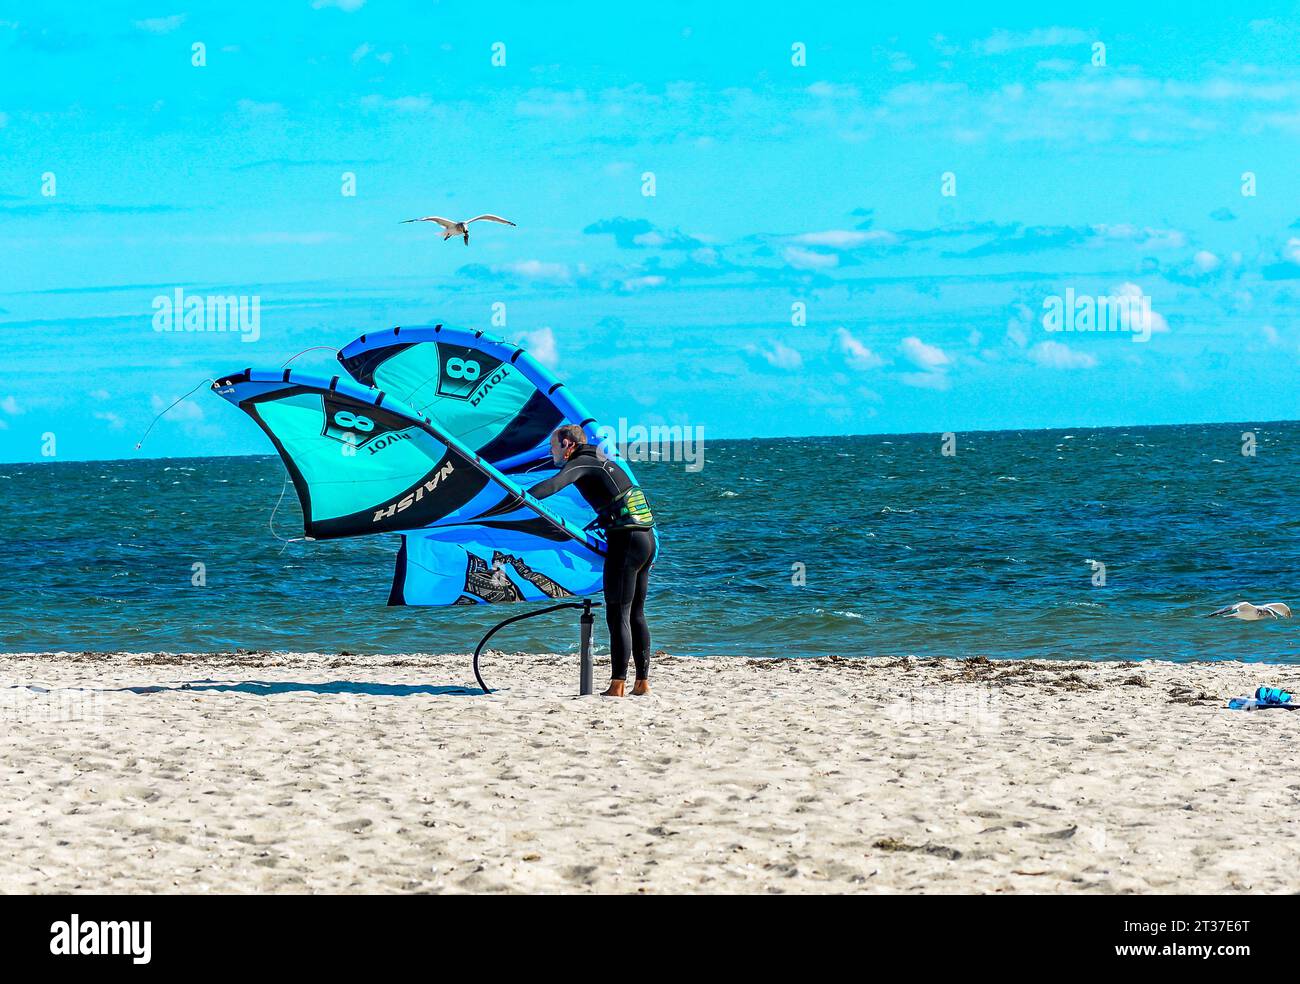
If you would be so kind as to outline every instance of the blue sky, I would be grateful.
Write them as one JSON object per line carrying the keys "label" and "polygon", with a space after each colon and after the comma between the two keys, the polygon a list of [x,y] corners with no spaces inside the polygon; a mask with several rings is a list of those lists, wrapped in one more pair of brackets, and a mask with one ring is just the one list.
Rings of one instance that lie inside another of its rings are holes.
{"label": "blue sky", "polygon": [[[784,3],[568,5],[401,2],[179,3],[106,3],[74,12],[0,2],[0,325],[12,370],[0,384],[0,460],[40,460],[43,434],[56,434],[58,458],[127,457],[155,412],[205,378],[248,366],[276,366],[311,345],[341,346],[367,329],[438,321],[482,328],[530,343],[603,421],[702,425],[708,438],[1295,418],[1300,335],[1291,314],[1300,280],[1300,25],[1291,4],[1202,17],[1179,4],[1005,5],[994,15],[973,4],[903,5],[881,12]],[[158,424],[144,451],[155,455],[267,452],[264,439],[244,417],[202,391]],[[1049,335],[1040,322],[1045,297],[1078,293],[1148,295],[1160,329],[1143,345],[1124,334]],[[180,288],[191,294],[253,294],[261,300],[261,337],[154,331],[153,300]],[[469,247],[398,220],[432,213],[463,217],[485,210],[511,217],[519,228],[479,224]],[[313,351],[293,364],[325,369],[330,353]],[[489,324],[494,304],[505,304],[506,328]],[[344,172],[356,175],[356,195],[341,194]],[[193,44],[204,44],[206,65],[192,65]],[[945,171],[957,194],[941,195]]]}

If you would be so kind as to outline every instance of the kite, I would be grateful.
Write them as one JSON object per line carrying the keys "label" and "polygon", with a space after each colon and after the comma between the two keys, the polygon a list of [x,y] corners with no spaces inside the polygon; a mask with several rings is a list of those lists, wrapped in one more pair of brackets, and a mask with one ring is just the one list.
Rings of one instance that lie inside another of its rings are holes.
{"label": "kite", "polygon": [[527,490],[557,472],[549,451],[550,433],[566,422],[581,426],[592,443],[600,442],[595,421],[552,374],[522,348],[480,332],[434,326],[398,328],[362,336],[337,353],[343,374],[327,378],[290,370],[246,370],[215,380],[212,390],[248,414],[263,429],[283,460],[302,507],[306,538],[315,540],[392,533],[402,535],[389,605],[446,605],[536,601],[594,594],[601,589],[606,544],[594,511],[571,486],[541,502]]}

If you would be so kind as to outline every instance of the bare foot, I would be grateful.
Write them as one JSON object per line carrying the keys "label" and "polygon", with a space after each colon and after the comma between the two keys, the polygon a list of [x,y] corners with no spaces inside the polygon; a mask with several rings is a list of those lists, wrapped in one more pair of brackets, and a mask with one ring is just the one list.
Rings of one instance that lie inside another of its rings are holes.
{"label": "bare foot", "polygon": [[625,681],[621,680],[612,680],[607,690],[602,693],[602,696],[611,697],[625,697]]}
{"label": "bare foot", "polygon": [[644,696],[650,694],[650,690],[648,680],[644,679],[637,679],[634,684],[631,696]]}

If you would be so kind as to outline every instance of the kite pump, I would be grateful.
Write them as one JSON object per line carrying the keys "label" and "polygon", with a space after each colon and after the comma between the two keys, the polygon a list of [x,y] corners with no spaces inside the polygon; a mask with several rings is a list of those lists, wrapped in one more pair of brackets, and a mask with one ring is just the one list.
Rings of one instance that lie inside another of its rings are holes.
{"label": "kite pump", "polygon": [[584,599],[579,603],[564,603],[510,617],[497,624],[486,633],[475,649],[473,660],[474,674],[479,685],[485,694],[492,693],[484,681],[479,668],[479,660],[484,646],[497,631],[514,622],[551,613],[563,609],[581,609],[580,626],[580,654],[581,658],[580,681],[580,696],[591,695],[593,688],[593,665],[591,647],[593,623],[592,606],[599,606],[601,602],[594,602],[589,599]]}

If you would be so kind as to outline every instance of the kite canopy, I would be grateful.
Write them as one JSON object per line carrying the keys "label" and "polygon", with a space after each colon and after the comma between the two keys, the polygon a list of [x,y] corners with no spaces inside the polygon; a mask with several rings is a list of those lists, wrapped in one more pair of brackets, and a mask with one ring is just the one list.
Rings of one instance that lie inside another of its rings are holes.
{"label": "kite canopy", "polygon": [[307,538],[322,539],[394,532],[403,535],[389,604],[437,605],[539,600],[594,593],[601,588],[605,547],[603,535],[591,529],[596,514],[571,485],[541,502],[526,494],[529,487],[557,473],[549,453],[549,435],[563,423],[577,423],[595,440],[594,422],[551,374],[521,349],[480,333],[433,326],[396,329],[363,336],[338,353],[341,364],[356,379],[315,377],[290,370],[248,370],[217,380],[213,391],[249,414],[266,433],[282,457],[301,502]]}
{"label": "kite canopy", "polygon": [[550,464],[549,436],[565,422],[582,426],[594,440],[594,420],[568,394],[560,381],[521,348],[483,333],[437,326],[401,327],[362,336],[339,352],[339,361],[354,379],[395,396],[505,472]]}
{"label": "kite canopy", "polygon": [[247,370],[214,383],[216,392],[248,413],[260,425],[281,454],[302,503],[306,536],[316,540],[419,528],[466,509],[496,504],[507,491],[487,492],[492,478],[469,454],[441,436],[412,411],[376,392],[335,377],[329,380],[294,374]]}

